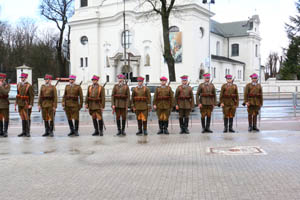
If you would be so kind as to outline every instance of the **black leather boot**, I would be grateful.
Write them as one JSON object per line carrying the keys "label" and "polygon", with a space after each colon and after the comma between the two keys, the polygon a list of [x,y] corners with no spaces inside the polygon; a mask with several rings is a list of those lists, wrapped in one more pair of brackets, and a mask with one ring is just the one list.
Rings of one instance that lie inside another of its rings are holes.
{"label": "black leather boot", "polygon": [[95,129],[93,134],[91,135],[94,136],[98,136],[99,134],[99,129],[97,119],[93,119],[93,121],[94,129]]}
{"label": "black leather boot", "polygon": [[252,115],[248,115],[248,123],[249,125],[248,130],[250,133],[253,129],[253,125],[252,121],[253,123]]}
{"label": "black leather boot", "polygon": [[24,137],[26,133],[25,134],[26,130],[26,120],[22,120],[22,133],[19,134],[18,137]]}
{"label": "black leather boot", "polygon": [[254,115],[253,118],[253,130],[259,132],[260,131],[257,127],[257,115]]}
{"label": "black leather boot", "polygon": [[54,121],[50,121],[49,133],[49,137],[53,137],[54,135],[53,130],[54,132]]}
{"label": "black leather boot", "polygon": [[183,118],[179,118],[180,130],[181,128],[180,134],[184,134],[185,132],[184,123],[183,122]]}
{"label": "black leather boot", "polygon": [[211,117],[207,117],[206,120],[206,129],[205,127],[206,132],[211,133],[213,133],[212,129],[211,131],[210,129]]}
{"label": "black leather boot", "polygon": [[169,121],[163,121],[163,126],[164,134],[169,134],[168,127]]}
{"label": "black leather boot", "polygon": [[142,121],[140,120],[138,120],[138,133],[137,131],[136,135],[141,135],[143,133],[142,130]]}
{"label": "black leather boot", "polygon": [[70,129],[70,134],[69,132],[68,136],[74,136],[75,132],[74,133],[74,128],[73,121],[72,120],[68,120],[69,127]]}
{"label": "black leather boot", "polygon": [[126,122],[127,121],[122,119],[122,126],[121,133],[124,137],[126,135],[125,128]]}
{"label": "black leather boot", "polygon": [[189,118],[187,117],[185,118],[184,119],[184,125],[185,133],[188,134],[190,133],[189,128],[188,130],[189,122]]}
{"label": "black leather boot", "polygon": [[103,120],[98,120],[99,128],[99,136],[103,136],[103,130],[104,124]]}
{"label": "black leather boot", "polygon": [[3,136],[3,120],[0,120],[0,136]]}
{"label": "black leather boot", "polygon": [[206,129],[205,126],[206,128],[205,123],[205,118],[201,118],[202,132],[202,133],[206,133]]}
{"label": "black leather boot", "polygon": [[75,120],[75,125],[74,136],[79,136],[79,131],[78,133],[79,129],[79,120]]}
{"label": "black leather boot", "polygon": [[121,121],[120,120],[116,120],[117,126],[118,131],[116,135],[119,136],[122,134],[121,129]]}
{"label": "black leather boot", "polygon": [[49,125],[48,121],[44,120],[45,132],[42,136],[44,137],[49,136]]}
{"label": "black leather boot", "polygon": [[144,135],[148,135],[147,128],[147,121],[143,121],[143,133]]}
{"label": "black leather boot", "polygon": [[163,126],[163,121],[159,120],[158,122],[159,126],[159,132],[158,130],[157,134],[163,134],[164,133]]}
{"label": "black leather boot", "polygon": [[25,122],[26,126],[25,133],[25,137],[31,137],[30,133],[31,121],[32,120],[25,120],[26,124]]}
{"label": "black leather boot", "polygon": [[233,118],[229,118],[229,132],[233,133],[236,131],[234,130],[233,129]]}
{"label": "black leather boot", "polygon": [[9,121],[4,121],[4,126],[3,137],[7,137],[8,135],[8,129]]}
{"label": "black leather boot", "polygon": [[224,118],[224,128],[223,133],[229,132],[228,131],[228,118]]}

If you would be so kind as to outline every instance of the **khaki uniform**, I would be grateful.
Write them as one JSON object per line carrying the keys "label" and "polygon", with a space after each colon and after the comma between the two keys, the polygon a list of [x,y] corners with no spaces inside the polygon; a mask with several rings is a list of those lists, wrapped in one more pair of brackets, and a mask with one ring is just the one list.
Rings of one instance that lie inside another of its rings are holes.
{"label": "khaki uniform", "polygon": [[249,131],[250,131],[254,130],[259,131],[259,129],[257,129],[257,116],[259,113],[260,109],[263,104],[263,97],[262,88],[260,84],[256,83],[248,83],[245,88],[244,93],[244,104],[248,103],[250,104],[247,108],[248,113]]}
{"label": "khaki uniform", "polygon": [[188,127],[189,121],[189,116],[191,111],[194,107],[194,98],[193,94],[192,89],[190,86],[186,85],[181,85],[176,89],[175,96],[175,102],[176,104],[179,108],[179,120],[181,131],[180,133],[189,133]]}
{"label": "khaki uniform", "polygon": [[8,97],[10,89],[10,85],[7,83],[5,82],[4,81],[2,86],[0,86],[0,118],[1,122],[3,120],[7,122],[9,121],[9,102]]}
{"label": "khaki uniform", "polygon": [[224,118],[232,118],[235,116],[236,108],[237,106],[238,108],[239,102],[238,89],[236,85],[234,84],[229,84],[227,83],[222,85],[220,96],[220,104],[224,103],[223,112]]}
{"label": "khaki uniform", "polygon": [[30,105],[33,106],[34,100],[34,92],[32,86],[27,82],[23,83],[19,83],[17,86],[17,89],[18,93],[16,99],[16,105],[18,105],[18,110],[22,120],[30,120],[30,119],[32,108],[28,109],[29,104]]}
{"label": "khaki uniform", "polygon": [[250,115],[258,115],[260,109],[263,104],[263,99],[262,88],[260,84],[256,84],[248,83],[245,88],[244,95],[244,103],[247,103],[247,101],[250,105],[247,110]]}
{"label": "khaki uniform", "polygon": [[62,106],[63,106],[68,119],[69,120],[76,119],[74,120],[79,120],[79,112],[82,107],[83,103],[83,98],[82,89],[80,85],[74,84],[68,84],[70,85],[66,85],[65,90],[62,101]]}
{"label": "khaki uniform", "polygon": [[171,88],[172,87],[167,86],[163,87],[161,86],[157,88],[156,89],[154,96],[153,105],[156,105],[156,110],[157,116],[160,121],[168,121],[172,109],[174,105],[174,93]]}
{"label": "khaki uniform", "polygon": [[105,90],[101,85],[97,84],[93,85],[91,85],[88,87],[87,96],[86,94],[85,104],[88,105],[89,113],[92,117],[94,119],[102,120],[102,109],[106,108],[105,107]]}
{"label": "khaki uniform", "polygon": [[43,120],[48,121],[52,121],[54,120],[55,110],[52,108],[57,108],[57,91],[55,86],[49,84],[45,84],[41,86],[40,93],[38,101],[38,106],[42,107],[41,108]]}
{"label": "khaki uniform", "polygon": [[128,85],[124,84],[115,84],[113,89],[112,92],[111,98],[112,106],[115,106],[115,111],[117,120],[120,120],[120,117],[122,117],[122,120],[126,120],[127,110],[130,105],[130,93]]}
{"label": "khaki uniform", "polygon": [[141,133],[142,131],[142,126],[143,124],[144,134],[147,134],[147,127],[148,111],[150,107],[151,109],[151,96],[150,91],[148,87],[144,86],[140,87],[138,86],[136,87],[135,87],[132,93],[132,99],[131,97],[132,103],[132,108],[135,108],[135,112],[138,123],[138,127],[139,131],[138,133]]}
{"label": "khaki uniform", "polygon": [[196,95],[196,103],[197,105],[202,104],[202,108],[200,108],[201,116],[203,118],[207,116],[207,117],[211,117],[211,114],[215,105],[216,105],[216,91],[214,85],[211,83],[201,83],[198,88]]}

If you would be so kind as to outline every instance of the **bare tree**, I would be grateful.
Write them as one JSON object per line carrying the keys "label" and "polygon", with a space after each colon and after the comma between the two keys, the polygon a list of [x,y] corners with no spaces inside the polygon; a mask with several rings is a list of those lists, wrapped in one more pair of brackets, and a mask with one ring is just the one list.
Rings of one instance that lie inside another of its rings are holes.
{"label": "bare tree", "polygon": [[276,77],[276,76],[278,73],[279,69],[278,64],[280,64],[280,62],[282,62],[279,57],[277,52],[273,52],[269,54],[266,65],[266,74],[268,74],[268,77]]}
{"label": "bare tree", "polygon": [[[59,30],[59,37],[57,41],[56,47],[57,51],[57,57],[60,67],[60,75],[63,76],[67,76],[68,66],[68,62],[69,58],[64,57],[64,50],[63,44],[64,40],[66,27],[68,30],[67,37],[67,41],[68,45],[67,46],[68,50],[67,50],[69,53],[70,34],[70,26],[67,25],[68,21],[69,18],[73,15],[74,11],[73,4],[74,0],[41,0],[40,8],[40,12],[42,16],[51,21],[55,22],[56,25]],[[70,54],[68,53],[67,53],[68,56]]]}
{"label": "bare tree", "polygon": [[170,81],[176,81],[175,65],[175,61],[173,57],[171,52],[171,48],[169,36],[169,20],[172,10],[175,9],[175,0],[141,0],[140,3],[142,5],[146,5],[144,4],[150,5],[152,10],[151,11],[159,15],[160,15],[161,21],[162,22],[163,38],[164,45],[163,46],[163,55],[166,62],[168,66],[169,76]]}

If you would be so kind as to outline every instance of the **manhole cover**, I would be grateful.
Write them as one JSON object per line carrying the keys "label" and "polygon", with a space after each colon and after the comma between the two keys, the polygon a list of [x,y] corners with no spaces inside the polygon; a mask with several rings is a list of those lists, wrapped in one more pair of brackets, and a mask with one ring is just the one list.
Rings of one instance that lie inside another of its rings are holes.
{"label": "manhole cover", "polygon": [[208,153],[216,154],[231,155],[265,155],[266,153],[264,150],[259,147],[255,146],[235,146],[233,147],[209,147],[207,150]]}

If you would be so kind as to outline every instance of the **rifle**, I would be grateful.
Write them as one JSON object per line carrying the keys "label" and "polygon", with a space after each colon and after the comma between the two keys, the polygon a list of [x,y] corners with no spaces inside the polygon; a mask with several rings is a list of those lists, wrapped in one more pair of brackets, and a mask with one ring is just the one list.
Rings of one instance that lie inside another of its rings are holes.
{"label": "rifle", "polygon": [[[126,119],[127,129],[128,127],[128,105],[125,107],[126,111]],[[125,83],[128,88],[128,79],[126,79]],[[127,98],[130,98],[130,90],[129,93],[129,97]],[[127,104],[127,103],[126,102],[126,104]]]}
{"label": "rifle", "polygon": [[[102,118],[104,130],[106,130],[106,128],[103,118],[103,112],[102,114]],[[104,88],[102,89],[104,89],[107,83],[107,80],[102,87]]]}
{"label": "rifle", "polygon": [[[55,118],[56,110],[53,110],[53,129],[55,132]],[[56,88],[59,83],[61,79],[59,78],[56,83],[54,87]]]}
{"label": "rifle", "polygon": [[[172,116],[173,105],[172,104],[172,99],[170,98],[171,109],[170,107],[171,111],[170,109],[170,121],[171,123],[170,122],[171,126],[172,131],[173,129]],[[168,87],[170,87],[171,80],[170,82],[169,80]]]}

